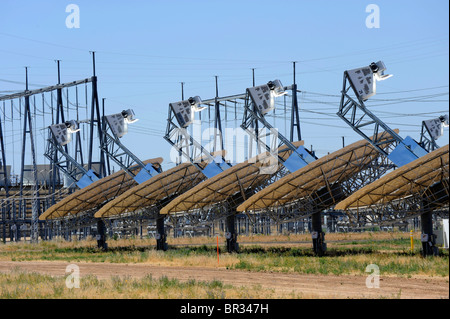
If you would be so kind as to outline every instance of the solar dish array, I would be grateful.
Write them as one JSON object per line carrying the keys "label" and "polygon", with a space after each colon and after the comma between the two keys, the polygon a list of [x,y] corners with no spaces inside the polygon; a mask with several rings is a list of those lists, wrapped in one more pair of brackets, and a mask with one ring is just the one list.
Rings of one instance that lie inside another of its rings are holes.
{"label": "solar dish array", "polygon": [[[105,177],[74,193],[51,207],[40,216],[41,220],[56,219],[91,211],[96,219],[124,217],[135,214],[146,215],[159,221],[159,231],[164,233],[161,215],[193,215],[207,212],[212,220],[227,217],[227,227],[235,228],[230,218],[241,212],[248,214],[270,213],[285,208],[298,219],[312,216],[312,231],[320,233],[313,238],[324,238],[319,215],[326,210],[344,211],[356,226],[381,224],[403,219],[414,214],[422,214],[426,211],[448,210],[449,194],[448,145],[429,153],[410,137],[403,139],[396,130],[391,129],[365,107],[364,102],[375,93],[376,82],[391,77],[383,73],[386,68],[381,60],[369,66],[344,72],[344,83],[338,115],[364,138],[318,159],[302,147],[304,141],[292,142],[280,134],[276,135],[280,140],[276,152],[260,152],[257,156],[242,162],[233,164],[225,161],[223,140],[220,160],[191,137],[177,134],[194,122],[195,114],[206,107],[201,107],[202,101],[198,96],[169,106],[168,127],[165,138],[181,154],[190,158],[190,162],[178,164],[169,170],[154,175],[139,184],[123,171]],[[275,108],[275,99],[287,93],[279,80],[261,86],[247,89],[246,95],[236,95],[234,99],[217,97],[205,104],[215,108],[215,128],[221,128],[219,106],[226,106],[226,101],[234,103],[236,124],[237,104],[245,101],[244,118],[241,126],[257,145],[265,144],[251,129],[260,125],[273,132],[271,125],[265,118],[266,113]],[[287,162],[294,153],[301,157],[297,160],[303,164],[292,169]],[[253,94],[258,89],[258,97],[264,100],[266,107],[263,113]],[[158,158],[144,162],[160,168],[162,159]],[[363,130],[373,126],[373,136],[369,137]],[[180,112],[172,105],[183,105],[184,118]],[[195,151],[203,152],[202,160],[196,161],[191,157],[200,157]],[[297,95],[296,84],[292,85],[293,95]],[[364,81],[369,81],[370,85],[368,92]],[[185,144],[186,151],[176,143]],[[139,170],[142,166],[129,169]]]}
{"label": "solar dish array", "polygon": [[[323,157],[300,169],[283,177],[276,174],[282,170],[282,163],[277,163],[277,169],[271,174],[261,173],[271,155],[264,153],[232,167],[212,178],[208,179],[195,167],[190,163],[183,163],[153,177],[139,185],[123,171],[119,171],[75,192],[51,207],[40,216],[41,220],[57,219],[90,211],[95,212],[94,218],[109,218],[129,214],[154,212],[152,214],[187,214],[222,205],[228,209],[233,208],[226,213],[246,212],[251,213],[266,212],[281,207],[296,207],[299,219],[330,207],[344,211],[354,220],[361,220],[353,214],[355,210],[367,217],[380,209],[405,198],[425,194],[429,188],[439,180],[443,186],[443,192],[447,194],[447,201],[440,206],[448,205],[448,146],[439,149],[376,180],[380,176],[386,173],[387,161],[367,140],[361,140]],[[291,150],[282,147],[278,151],[278,155],[285,159],[289,157]],[[144,161],[155,165],[161,165],[162,158]],[[390,136],[384,132],[385,136],[378,136],[377,140],[390,141]],[[373,222],[381,222],[380,218],[368,218]],[[293,143],[297,146],[303,145],[303,141]],[[396,217],[391,213],[391,219]]]}

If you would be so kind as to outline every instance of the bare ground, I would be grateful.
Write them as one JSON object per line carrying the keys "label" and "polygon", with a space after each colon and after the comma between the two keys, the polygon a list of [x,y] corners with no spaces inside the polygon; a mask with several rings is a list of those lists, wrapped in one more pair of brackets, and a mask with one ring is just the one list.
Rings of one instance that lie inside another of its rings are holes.
{"label": "bare ground", "polygon": [[[145,264],[127,264],[85,263],[79,262],[75,263],[80,267],[80,275],[93,275],[100,279],[108,279],[114,276],[129,276],[135,278],[140,278],[150,274],[156,279],[165,276],[183,281],[191,280],[202,281],[218,280],[236,287],[250,287],[259,286],[266,288],[273,289],[278,292],[291,293],[307,298],[404,298],[408,299],[417,298],[423,299],[428,298],[436,299],[441,298],[449,299],[449,286],[448,277],[420,277],[404,278],[389,276],[389,277],[381,275],[380,288],[366,288],[366,276],[354,275],[355,276],[343,275],[338,276],[330,275],[312,275],[288,273],[275,273],[253,272],[207,267],[168,267]],[[28,262],[0,261],[0,272],[7,273],[15,269],[19,269],[23,271],[40,273],[55,276],[66,276],[66,267],[70,264],[66,262],[26,261]]]}

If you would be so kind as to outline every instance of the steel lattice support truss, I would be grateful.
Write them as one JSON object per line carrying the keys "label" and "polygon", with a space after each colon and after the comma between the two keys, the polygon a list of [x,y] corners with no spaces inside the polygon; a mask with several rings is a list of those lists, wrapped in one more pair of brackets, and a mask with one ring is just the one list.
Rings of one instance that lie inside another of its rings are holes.
{"label": "steel lattice support truss", "polygon": [[[266,120],[264,116],[260,114],[257,110],[253,108],[253,102],[252,102],[248,92],[247,92],[245,97],[244,112],[241,128],[251,135],[254,140],[260,145],[264,147],[266,151],[273,153],[279,146],[285,145],[293,151],[297,149],[291,140],[285,137],[281,134]],[[276,143],[280,143],[277,145],[271,145],[267,144],[267,139]],[[267,128],[268,132],[266,135],[261,136],[260,133],[265,131]],[[285,159],[279,157],[280,162],[284,162]],[[262,129],[259,129],[258,123],[262,125]],[[287,90],[292,87],[286,87],[283,89]],[[296,93],[292,96],[296,97]],[[290,128],[293,128],[292,124]]]}
{"label": "steel lattice support truss", "polygon": [[[211,163],[214,159],[210,151],[206,149],[190,135],[186,128],[179,127],[173,108],[169,107],[168,114],[168,120],[164,139],[173,147],[177,150],[184,161],[186,160],[190,162],[199,169],[203,169],[199,165],[199,160],[207,160]],[[218,107],[224,102],[235,102],[236,100],[245,98],[246,95],[240,94],[231,96],[211,99],[202,101],[202,105],[215,106],[216,113],[218,113]],[[216,130],[215,134],[220,136],[223,134],[219,130],[220,126],[216,118]],[[214,144],[215,146],[216,137],[214,137]]]}
{"label": "steel lattice support truss", "polygon": [[139,166],[141,170],[145,168],[146,165],[135,155],[127,148],[123,144],[118,137],[117,137],[105,127],[103,130],[104,140],[101,146],[105,154],[112,160],[116,163],[129,175],[133,178],[136,176],[137,172],[135,168],[137,166]]}
{"label": "steel lattice support truss", "polygon": [[[343,120],[356,132],[371,143],[381,154],[388,156],[398,143],[401,143],[403,140],[395,130],[391,129],[368,109],[361,98],[359,98],[354,95],[355,89],[350,79],[347,70],[344,73],[343,85],[341,99],[337,115]],[[388,140],[379,138],[381,132],[387,132],[392,138]],[[371,131],[372,137],[366,133]]]}
{"label": "steel lattice support truss", "polygon": [[67,148],[64,147],[58,144],[53,135],[49,127],[48,132],[47,147],[44,156],[48,158],[52,164],[56,166],[59,170],[72,180],[72,184],[76,182],[84,175],[88,172],[82,165],[71,156],[67,152]]}

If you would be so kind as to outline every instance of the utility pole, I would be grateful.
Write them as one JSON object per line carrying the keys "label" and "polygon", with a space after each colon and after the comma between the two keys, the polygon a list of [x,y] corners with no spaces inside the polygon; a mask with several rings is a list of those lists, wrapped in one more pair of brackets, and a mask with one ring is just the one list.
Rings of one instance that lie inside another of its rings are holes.
{"label": "utility pole", "polygon": [[216,139],[217,141],[217,136],[219,136],[219,138],[221,150],[225,149],[224,148],[222,133],[221,119],[220,112],[220,106],[218,90],[218,76],[215,76],[216,97],[215,98],[215,117],[214,122],[215,120],[214,127],[215,130],[214,135],[214,144],[213,151],[217,151]]}
{"label": "utility pole", "polygon": [[183,101],[184,99],[184,85],[185,83],[184,82],[180,82],[181,84],[181,95]]}
{"label": "utility pole", "polygon": [[[98,139],[102,144],[103,140],[103,135],[101,127],[101,119],[99,105],[97,85],[97,81],[95,63],[95,51],[89,51],[92,53],[93,63],[92,91],[91,110],[90,124],[89,149],[88,166],[88,170],[92,169],[93,159],[93,147],[94,137],[93,139],[94,128],[95,124],[97,127],[98,135]],[[100,147],[100,151],[99,170],[97,173],[99,174],[99,178],[102,178],[106,176],[105,160],[105,155],[102,147]]]}
{"label": "utility pole", "polygon": [[294,127],[296,127],[297,137],[297,138],[300,142],[301,138],[301,134],[300,125],[299,114],[298,105],[297,94],[296,73],[296,63],[294,60],[293,65],[293,75],[292,96],[291,121],[290,134],[290,141],[294,143]]}
{"label": "utility pole", "polygon": [[[259,142],[259,136],[258,121],[256,120],[252,121],[250,126],[254,131],[254,132],[256,139],[256,146],[258,150],[258,154],[261,153],[261,146]],[[248,158],[252,158],[253,156],[253,139],[250,139],[248,147],[249,148],[248,153]],[[252,68],[252,86],[254,87],[256,86],[255,75],[255,68]],[[252,111],[256,113],[257,111],[258,113],[257,107],[254,103],[253,106]]]}
{"label": "utility pole", "polygon": [[[38,229],[39,207],[39,188],[37,174],[37,170],[34,141],[32,123],[31,113],[30,108],[29,95],[25,95],[25,105],[23,135],[22,149],[21,160],[21,171],[20,184],[19,197],[22,198],[23,196],[24,184],[24,171],[32,171],[34,183],[33,188],[32,210],[30,235],[32,243],[38,243]],[[25,169],[25,154],[27,134],[28,134],[30,140],[32,161],[32,169]],[[26,92],[29,90],[28,85],[28,67],[25,67],[26,79]],[[25,213],[26,212],[26,204],[21,202],[19,206],[25,205],[25,207],[21,207]]]}

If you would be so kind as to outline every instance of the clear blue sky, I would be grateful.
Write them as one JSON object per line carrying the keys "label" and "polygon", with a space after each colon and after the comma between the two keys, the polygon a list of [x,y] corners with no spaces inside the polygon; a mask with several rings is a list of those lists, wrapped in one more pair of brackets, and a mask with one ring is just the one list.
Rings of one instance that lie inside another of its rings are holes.
{"label": "clear blue sky", "polygon": [[[367,65],[374,61],[383,60],[394,77],[378,84],[379,101],[374,101],[372,111],[393,127],[398,127],[402,136],[409,135],[418,140],[422,120],[439,116],[443,112],[448,113],[449,45],[449,3],[443,0],[411,1],[352,0],[338,1],[263,0],[219,1],[215,0],[105,1],[64,0],[45,1],[1,0],[0,8],[0,95],[24,89],[24,66],[29,66],[29,81],[32,89],[57,83],[55,59],[61,59],[62,83],[92,76],[90,51],[96,51],[100,98],[106,98],[107,113],[116,113],[125,108],[133,108],[140,120],[124,139],[124,143],[142,159],[161,156],[165,158],[166,167],[170,166],[169,145],[162,138],[166,124],[168,103],[181,100],[180,82],[185,82],[185,96],[200,95],[204,100],[215,96],[214,75],[219,76],[219,96],[242,93],[252,82],[251,68],[255,68],[257,85],[278,78],[286,85],[292,84],[292,61],[297,61],[297,84],[304,93],[299,95],[300,100],[302,133],[306,145],[313,145],[320,156],[341,148],[341,137],[345,136],[347,145],[361,138],[336,116],[344,70]],[[80,28],[66,28],[66,6],[73,3],[80,7]],[[368,29],[366,25],[366,7],[372,3],[380,7],[380,27]],[[20,154],[20,141],[10,137],[21,132],[19,127],[6,127],[10,153],[14,142],[15,162]],[[445,136],[437,141],[441,146],[448,144],[448,129]]]}

